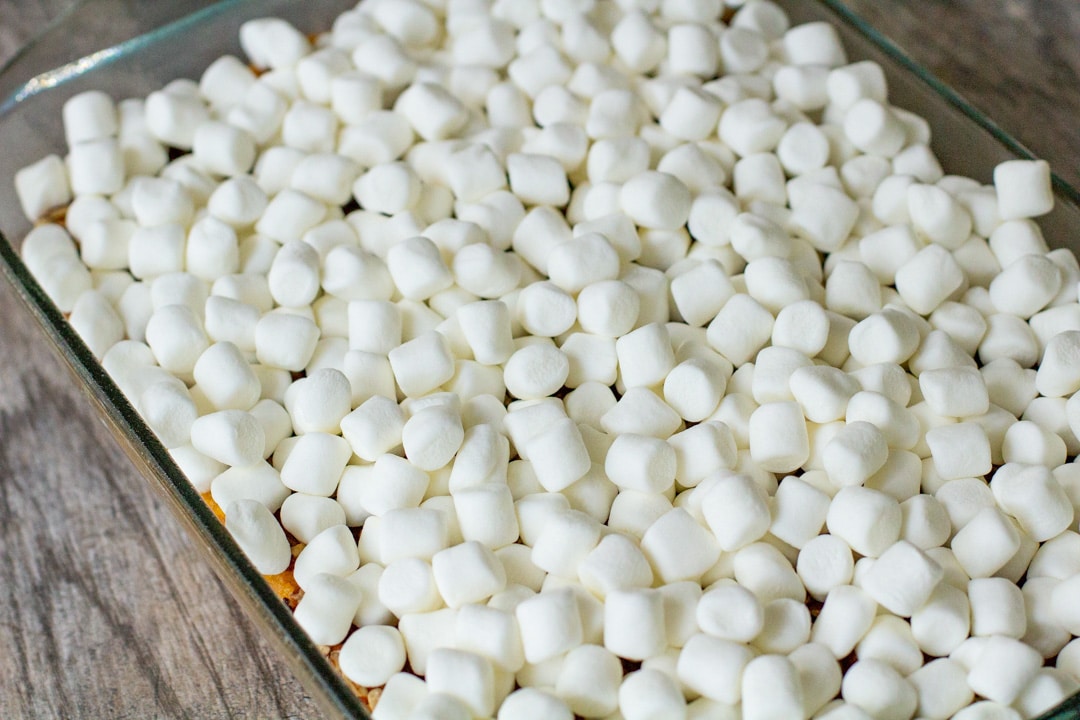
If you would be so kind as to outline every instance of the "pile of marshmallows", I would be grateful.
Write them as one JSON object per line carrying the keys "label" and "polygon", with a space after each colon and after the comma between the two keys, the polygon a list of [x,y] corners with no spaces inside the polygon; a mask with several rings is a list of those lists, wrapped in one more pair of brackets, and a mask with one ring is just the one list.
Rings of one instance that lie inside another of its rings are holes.
{"label": "pile of marshmallows", "polygon": [[366,0],[312,42],[282,19],[251,20],[239,39],[257,73],[235,56],[215,59],[198,82],[178,80],[140,100],[83,92],[64,105],[68,157],[50,156],[18,172],[15,185],[28,218],[67,204],[66,225],[40,224],[23,241],[23,260],[195,485],[225,510],[226,526],[262,574],[292,573],[303,592],[294,617],[317,644],[340,646],[340,670],[356,684],[382,689],[377,720],[644,718],[1000,719],[1035,716],[1080,689],[1080,465],[1067,460],[1080,452],[1080,267],[1070,251],[1049,249],[1033,218],[1053,207],[1047,163],[1011,160],[996,168],[993,187],[941,171],[924,119],[888,104],[882,68],[868,61],[849,64],[834,28],[821,22],[796,26],[769,0],[749,0],[724,24],[719,0]]}

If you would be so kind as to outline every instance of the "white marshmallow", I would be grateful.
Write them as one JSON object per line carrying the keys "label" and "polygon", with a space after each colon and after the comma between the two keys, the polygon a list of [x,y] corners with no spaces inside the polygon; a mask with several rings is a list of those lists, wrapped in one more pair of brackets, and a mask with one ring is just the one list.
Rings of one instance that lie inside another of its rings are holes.
{"label": "white marshmallow", "polygon": [[994,169],[994,183],[997,196],[1000,217],[1004,220],[1035,217],[1048,213],[1054,204],[1049,165],[1045,160],[1014,160],[1001,163]]}
{"label": "white marshmallow", "polygon": [[454,371],[453,359],[445,337],[437,332],[431,331],[420,335],[402,344],[387,354],[399,388],[406,396],[415,397],[426,394],[451,379]]}
{"label": "white marshmallow", "polygon": [[294,577],[298,585],[306,591],[317,575],[325,573],[339,577],[347,577],[359,567],[359,557],[356,543],[349,528],[342,524],[329,527],[318,534],[307,544],[296,558],[294,565]]}
{"label": "white marshmallow", "polygon": [[795,548],[803,548],[818,535],[825,522],[829,501],[829,496],[797,478],[787,477],[777,488],[772,505],[772,515],[769,533]]}
{"label": "white marshmallow", "polygon": [[294,618],[315,643],[323,645],[335,645],[344,640],[352,624],[352,617],[360,603],[360,590],[346,579],[327,574],[319,574],[312,578],[294,612]]}
{"label": "white marshmallow", "polygon": [[615,711],[618,706],[618,691],[622,676],[622,667],[617,657],[607,649],[596,645],[581,645],[567,653],[554,688],[556,695],[565,702],[572,712],[589,716],[599,716]]}
{"label": "white marshmallow", "polygon": [[948,480],[965,477],[976,477],[988,474],[991,469],[991,453],[989,441],[983,428],[975,423],[965,422],[938,427],[927,431],[925,438],[932,455],[935,469],[942,478]]}
{"label": "white marshmallow", "polygon": [[967,675],[967,681],[972,690],[983,697],[1004,704],[1011,703],[1022,691],[1025,686],[1035,675],[1042,663],[1042,658],[1035,650],[1015,639],[998,636],[994,636],[987,639],[982,650],[977,656]]}
{"label": "white marshmallow", "polygon": [[744,668],[753,656],[751,651],[745,644],[720,639],[701,633],[692,636],[680,651],[677,666],[677,674],[681,683],[691,690],[717,702],[733,705],[739,701],[742,695],[741,678]]}
{"label": "white marshmallow", "polygon": [[793,717],[803,713],[803,696],[796,668],[788,658],[781,655],[766,655],[759,656],[746,663],[742,678],[742,702],[743,716],[748,720],[761,720],[772,717]]}
{"label": "white marshmallow", "polygon": [[803,191],[791,198],[792,208],[791,225],[797,235],[806,239],[818,250],[824,252],[831,252],[840,248],[855,227],[859,212],[858,205],[841,190],[819,183],[812,183]]}
{"label": "white marshmallow", "polygon": [[888,448],[885,436],[872,424],[860,421],[850,421],[826,444],[823,455],[824,468],[835,485],[842,487],[861,485],[882,467],[888,458]]}
{"label": "white marshmallow", "polygon": [[716,539],[683,509],[675,508],[662,515],[651,524],[642,537],[641,547],[658,577],[666,583],[698,578],[716,562],[721,552]]}
{"label": "white marshmallow", "polygon": [[66,167],[58,155],[50,155],[19,170],[15,175],[14,182],[19,203],[25,217],[31,221],[36,220],[51,210],[68,204],[72,198]]}
{"label": "white marshmallow", "polygon": [[271,513],[262,503],[251,499],[238,499],[229,504],[225,509],[225,522],[226,528],[258,571],[265,575],[275,575],[285,571],[292,559],[288,541],[283,530]]}
{"label": "white marshmallow", "polygon": [[938,245],[928,245],[897,269],[895,281],[897,290],[904,301],[912,310],[924,315],[930,314],[955,291],[960,288],[963,282],[963,272],[947,250]]}
{"label": "white marshmallow", "polygon": [[720,478],[706,490],[701,502],[701,511],[722,550],[726,552],[732,552],[760,539],[767,532],[772,521],[765,493],[749,476],[736,474]]}
{"label": "white marshmallow", "polygon": [[853,575],[854,562],[851,549],[842,539],[831,535],[825,534],[814,537],[804,544],[798,558],[797,571],[807,590],[816,600],[823,600],[834,588],[850,583]]}
{"label": "white marshmallow", "polygon": [[812,629],[811,640],[827,647],[837,659],[845,658],[871,627],[877,606],[873,599],[862,590],[852,585],[839,585],[829,592]]}
{"label": "white marshmallow", "polygon": [[845,673],[841,688],[841,694],[845,701],[860,708],[872,717],[893,718],[910,717],[914,715],[918,702],[917,695],[913,686],[898,672],[884,662],[871,659],[860,659]]}
{"label": "white marshmallow", "polygon": [[862,581],[862,588],[880,604],[887,609],[902,617],[909,617],[924,604],[943,577],[943,568],[910,543],[901,539],[878,557]]}
{"label": "white marshmallow", "polygon": [[1024,532],[1040,543],[1056,536],[1073,524],[1074,518],[1073,508],[1061,486],[1047,467],[1036,465],[1028,466],[1012,463],[1000,467],[991,481],[990,487],[1000,508],[1014,517]]}
{"label": "white marshmallow", "polygon": [[683,183],[669,174],[653,171],[645,171],[628,180],[622,187],[619,194],[619,204],[622,209],[639,227],[663,230],[673,230],[685,224],[690,213],[691,197],[689,191]]}
{"label": "white marshmallow", "polygon": [[759,406],[750,417],[748,429],[750,451],[755,463],[768,472],[788,473],[799,467],[808,459],[810,451],[806,425],[800,406],[794,402],[772,402]]}
{"label": "white marshmallow", "polygon": [[628,660],[642,660],[659,654],[666,646],[666,638],[663,607],[663,597],[658,590],[646,589],[615,590],[606,595],[604,605],[604,647],[615,655]]}
{"label": "white marshmallow", "polygon": [[850,486],[841,489],[834,497],[827,514],[826,524],[830,533],[841,538],[850,545],[853,550],[867,557],[878,557],[899,539],[902,522],[902,513],[896,500],[878,491],[858,486]]}
{"label": "white marshmallow", "polygon": [[1052,261],[1041,255],[1023,255],[1008,265],[994,278],[989,287],[991,302],[999,311],[1029,318],[1048,304],[1057,294],[1061,286],[1061,271]]}
{"label": "white marshmallow", "polygon": [[676,458],[675,451],[666,441],[655,438],[631,434],[623,434],[616,437],[607,453],[605,463],[605,473],[620,488],[660,494],[670,488],[675,479],[676,467]]}
{"label": "white marshmallow", "polygon": [[569,587],[538,594],[519,603],[514,611],[521,630],[522,643],[526,660],[530,663],[538,663],[561,655],[582,644],[582,622],[573,591]]}
{"label": "white marshmallow", "polygon": [[541,337],[555,337],[569,330],[573,324],[577,314],[577,307],[573,297],[553,283],[546,281],[540,281],[529,285],[522,289],[517,300],[517,315],[523,328],[531,334]]}
{"label": "white marshmallow", "polygon": [[263,461],[252,465],[231,467],[213,479],[210,490],[214,501],[221,507],[227,507],[233,500],[244,499],[254,499],[265,505],[272,512],[276,512],[290,492],[282,483],[278,472],[271,466]]}
{"label": "white marshmallow", "polygon": [[751,297],[742,293],[737,293],[729,299],[709,325],[707,337],[710,346],[719,352],[736,366],[741,365],[754,357],[757,353],[770,339],[773,323],[773,315]]}

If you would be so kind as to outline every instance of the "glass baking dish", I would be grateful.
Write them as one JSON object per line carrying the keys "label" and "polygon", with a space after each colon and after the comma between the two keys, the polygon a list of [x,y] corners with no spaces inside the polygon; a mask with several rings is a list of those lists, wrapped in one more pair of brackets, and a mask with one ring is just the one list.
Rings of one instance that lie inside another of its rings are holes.
{"label": "glass baking dish", "polygon": [[[327,28],[335,15],[355,4],[352,0],[227,0],[215,4],[206,0],[143,3],[121,0],[88,0],[60,19],[0,72],[0,269],[125,451],[158,493],[166,499],[228,588],[329,716],[369,717],[355,694],[293,620],[290,612],[251,565],[154,436],[34,280],[18,257],[20,240],[31,227],[19,209],[11,178],[19,168],[65,147],[59,109],[68,97],[89,89],[101,89],[117,98],[143,96],[176,77],[196,78],[213,59],[225,53],[239,54],[238,26],[247,19],[269,15],[283,16],[308,33]],[[889,82],[891,102],[925,116],[933,130],[933,147],[946,171],[990,182],[994,166],[1004,160],[1031,157],[1029,152],[836,0],[776,0],[795,22],[826,20],[837,26],[851,59],[872,59],[883,65]],[[1040,221],[1050,245],[1080,251],[1080,193],[1055,176],[1056,208]],[[1042,717],[1059,719],[1080,717],[1079,694]]]}

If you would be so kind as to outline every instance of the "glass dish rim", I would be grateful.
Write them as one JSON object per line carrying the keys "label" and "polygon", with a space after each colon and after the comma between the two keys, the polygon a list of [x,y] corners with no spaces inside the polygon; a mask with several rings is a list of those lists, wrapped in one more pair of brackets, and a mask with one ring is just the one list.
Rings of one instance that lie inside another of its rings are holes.
{"label": "glass dish rim", "polygon": [[[43,331],[53,349],[80,383],[80,387],[142,475],[152,480],[151,485],[205,550],[204,556],[225,585],[258,625],[272,629],[271,637],[297,677],[323,710],[345,717],[368,719],[372,717],[342,676],[295,622],[289,609],[242,553],[235,541],[173,461],[167,451],[23,264],[12,242],[0,230],[0,271]],[[182,34],[252,0],[221,0],[146,32],[16,83],[16,90],[0,100],[0,117],[16,110],[23,100],[51,89],[165,39]],[[834,20],[857,32],[930,90],[968,118],[1019,159],[1036,159],[1036,155],[840,0],[802,0],[823,7]],[[96,0],[79,0],[55,18],[0,67],[0,79],[35,47],[38,38],[65,24],[78,9]],[[1076,693],[1035,720],[1063,720],[1080,717],[1080,692]],[[1056,173],[1050,175],[1057,202],[1063,200],[1080,208],[1080,191]]]}

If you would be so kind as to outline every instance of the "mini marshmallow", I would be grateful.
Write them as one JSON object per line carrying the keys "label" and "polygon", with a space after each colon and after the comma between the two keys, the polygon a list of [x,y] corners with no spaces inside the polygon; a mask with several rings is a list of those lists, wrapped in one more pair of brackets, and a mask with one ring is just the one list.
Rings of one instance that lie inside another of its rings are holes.
{"label": "mini marshmallow", "polygon": [[683,183],[668,174],[654,171],[645,171],[630,179],[623,185],[619,195],[620,207],[638,226],[651,229],[670,230],[675,229],[685,224],[690,212],[691,197],[689,192]]}
{"label": "mini marshmallow", "polygon": [[741,676],[744,668],[753,656],[752,651],[743,644],[717,638],[701,633],[692,636],[680,651],[676,668],[679,680],[689,689],[717,702],[729,704],[736,704],[741,697]]}
{"label": "mini marshmallow", "polygon": [[883,553],[876,561],[863,579],[862,586],[866,592],[884,607],[902,617],[909,617],[923,605],[943,577],[943,570],[939,565],[910,543],[900,540]]}
{"label": "mini marshmallow", "polygon": [[605,472],[612,481],[621,488],[644,492],[661,493],[671,487],[676,474],[676,459],[675,450],[665,441],[650,437],[631,434],[621,434],[616,437],[607,453],[605,464]]}
{"label": "mini marshmallow", "polygon": [[305,368],[314,351],[319,332],[314,322],[305,317],[284,313],[271,312],[262,316],[255,327],[255,350],[256,356],[261,364],[296,372]]}
{"label": "mini marshmallow", "polygon": [[722,367],[717,363],[702,359],[693,358],[676,365],[664,380],[664,399],[670,405],[688,422],[699,422],[709,417],[716,408],[724,392],[727,381]]}
{"label": "mini marshmallow", "polygon": [[989,636],[998,635],[1016,638],[1023,638],[1027,623],[1024,608],[1024,598],[1019,588],[1006,579],[996,578],[978,578],[970,581],[967,588],[971,609],[971,631],[973,636]]}
{"label": "mini marshmallow", "polygon": [[298,585],[306,590],[316,575],[323,573],[344,577],[355,571],[359,565],[359,558],[356,543],[349,528],[341,523],[323,530],[308,543],[296,558],[294,565],[294,575]]}
{"label": "mini marshmallow", "polygon": [[823,456],[824,468],[835,485],[842,487],[865,484],[866,480],[883,466],[888,458],[888,448],[885,436],[872,424],[860,421],[848,422],[825,446]]}
{"label": "mini marshmallow", "polygon": [[349,158],[363,167],[372,167],[399,159],[409,148],[414,136],[407,120],[398,113],[377,110],[367,115],[358,122],[347,125],[341,130],[336,149],[339,154]]}
{"label": "mini marshmallow", "polygon": [[742,704],[743,716],[749,720],[761,720],[772,717],[794,717],[803,713],[803,695],[799,682],[798,672],[790,660],[785,656],[767,654],[758,656],[747,663],[742,674]]}
{"label": "mini marshmallow", "polygon": [[951,545],[954,554],[966,573],[973,578],[988,577],[1002,568],[1020,547],[1020,537],[1018,531],[1001,512],[994,507],[987,507],[975,514],[954,536]]}
{"label": "mini marshmallow", "polygon": [[1052,261],[1041,255],[1023,255],[1007,266],[994,278],[989,287],[991,301],[999,311],[1019,316],[1023,318],[1029,318],[1048,304],[1057,294],[1061,286],[1061,271]]}
{"label": "mini marshmallow", "polygon": [[303,596],[297,605],[294,614],[296,621],[315,643],[326,645],[334,645],[343,641],[351,626],[352,617],[360,603],[360,591],[346,579],[327,574],[319,574],[312,578]]}
{"label": "mini marshmallow", "polygon": [[266,462],[258,462],[252,465],[232,467],[226,470],[212,480],[210,489],[213,500],[221,507],[227,507],[232,501],[240,499],[251,499],[259,501],[272,512],[276,512],[289,494],[289,490],[281,482],[278,472]]}
{"label": "mini marshmallow", "polygon": [[976,369],[968,367],[953,367],[924,371],[919,377],[919,387],[930,409],[941,416],[968,417],[984,414],[988,409],[989,401],[984,381]]}
{"label": "mini marshmallow", "polygon": [[967,677],[967,681],[972,690],[983,697],[1005,704],[1012,703],[1042,665],[1042,658],[1035,650],[1015,639],[998,636],[993,636],[988,639],[969,671]]}
{"label": "mini marshmallow", "polygon": [[606,337],[618,338],[630,332],[635,327],[641,303],[640,297],[631,286],[620,280],[609,280],[593,283],[581,289],[578,295],[577,306],[577,318],[583,329],[588,332]]}
{"label": "mini marshmallow", "polygon": [[750,591],[730,581],[707,590],[699,599],[695,612],[697,623],[701,630],[711,636],[730,641],[746,643],[758,636],[764,625],[764,607]]}
{"label": "mini marshmallow", "polygon": [[508,391],[512,396],[523,399],[537,399],[552,395],[564,385],[569,372],[569,360],[561,350],[551,345],[533,344],[515,351],[506,361],[504,368],[504,379]]}
{"label": "mini marshmallow", "polygon": [[902,521],[902,513],[896,500],[878,491],[858,486],[849,486],[841,489],[834,497],[827,514],[826,524],[830,533],[843,539],[857,552],[868,557],[879,557],[899,538]]}
{"label": "mini marshmallow", "polygon": [[299,540],[306,544],[323,531],[336,525],[344,525],[347,519],[340,504],[330,498],[307,495],[302,493],[293,493],[283,502],[281,508],[281,522],[283,527]]}
{"label": "mini marshmallow", "polygon": [[932,312],[963,284],[963,273],[947,250],[937,245],[928,245],[896,270],[896,289],[909,307],[919,313],[926,315]]}
{"label": "mini marshmallow", "polygon": [[394,400],[376,394],[342,419],[340,425],[344,437],[358,456],[370,462],[376,460],[378,456],[392,449],[401,443],[401,435],[405,420],[403,412]]}
{"label": "mini marshmallow", "polygon": [[283,530],[271,513],[261,502],[249,499],[238,499],[226,506],[225,519],[226,528],[258,571],[265,575],[275,575],[285,571],[292,559],[288,541]]}
{"label": "mini marshmallow", "polygon": [[[417,558],[403,558],[387,564],[380,578],[378,586],[378,601],[395,615],[400,618],[405,615],[417,613],[429,613],[440,608],[443,603],[436,585],[431,565],[427,561]],[[406,642],[410,641],[408,633],[404,633]]]}
{"label": "mini marshmallow", "polygon": [[642,660],[659,654],[666,647],[666,639],[663,609],[663,597],[658,590],[650,589],[614,590],[606,595],[604,605],[604,647],[617,656],[630,660]]}
{"label": "mini marshmallow", "polygon": [[337,489],[340,476],[352,454],[352,450],[349,444],[339,436],[318,432],[312,432],[302,435],[292,447],[288,457],[281,469],[282,482],[292,490],[309,494],[326,497],[330,495]]}
{"label": "mini marshmallow", "polygon": [[409,340],[388,353],[388,357],[398,386],[406,396],[416,397],[427,393],[451,379],[454,371],[453,361],[446,339],[439,333],[431,331]]}
{"label": "mini marshmallow", "polygon": [[517,314],[523,328],[531,334],[542,337],[555,337],[567,331],[573,325],[577,312],[576,304],[571,296],[553,283],[546,281],[533,283],[522,289],[517,301]]}
{"label": "mini marshmallow", "polygon": [[813,538],[804,544],[798,557],[797,572],[807,590],[816,600],[823,600],[834,588],[851,583],[854,562],[850,547],[841,539],[832,535],[824,534]]}
{"label": "mini marshmallow", "polygon": [[244,174],[252,168],[256,157],[256,141],[245,131],[222,122],[211,121],[200,124],[192,138],[193,156],[206,170],[215,174],[230,177]]}
{"label": "mini marshmallow", "polygon": [[721,113],[722,107],[719,101],[708,93],[689,87],[680,87],[674,93],[659,117],[661,127],[676,138],[688,141],[698,141],[706,139],[713,132]]}
{"label": "mini marshmallow", "polygon": [[325,218],[326,208],[322,203],[303,193],[289,189],[284,189],[276,195],[270,201],[262,215],[255,225],[255,229],[258,233],[283,243],[292,240],[297,240],[308,230],[320,223]]}
{"label": "mini marshmallow", "polygon": [[274,18],[261,18],[245,22],[240,29],[240,42],[245,53],[253,64],[259,67],[271,69],[292,66],[301,58],[310,52],[310,44],[305,36],[285,20]]}
{"label": "mini marshmallow", "polygon": [[19,203],[25,217],[30,220],[36,220],[44,215],[50,210],[70,203],[72,198],[66,168],[59,156],[50,155],[19,170],[15,175],[14,182]]}
{"label": "mini marshmallow", "polygon": [[796,548],[802,548],[817,536],[824,525],[830,498],[826,494],[797,478],[787,477],[777,488],[772,506],[772,515],[769,533]]}
{"label": "mini marshmallow", "polygon": [[760,539],[768,530],[772,521],[765,494],[748,475],[730,475],[719,479],[707,489],[701,503],[701,511],[722,550],[726,552],[734,551]]}
{"label": "mini marshmallow", "polygon": [[657,576],[666,583],[698,578],[716,562],[721,551],[716,539],[683,509],[676,508],[667,512],[652,523],[642,537],[641,547]]}
{"label": "mini marshmallow", "polygon": [[546,156],[515,153],[507,157],[507,169],[511,191],[527,205],[549,205],[558,207],[563,206],[569,201],[569,189],[564,170],[557,160]]}
{"label": "mini marshmallow", "polygon": [[809,458],[809,442],[806,425],[800,406],[794,402],[772,402],[759,406],[750,417],[748,429],[750,451],[753,459],[762,469],[772,472],[787,473],[801,466]]}
{"label": "mini marshmallow", "polygon": [[991,453],[989,441],[983,428],[976,423],[964,422],[938,427],[927,431],[925,438],[934,461],[934,467],[941,477],[947,480],[965,477],[976,477],[988,474],[991,469]]}
{"label": "mini marshmallow", "polygon": [[940,188],[931,185],[913,184],[907,188],[908,213],[914,230],[922,238],[951,250],[956,249],[967,240],[971,233],[972,225],[970,215],[950,194]]}
{"label": "mini marshmallow", "polygon": [[566,656],[556,682],[555,692],[573,712],[590,716],[599,716],[616,710],[618,705],[618,688],[622,678],[622,667],[617,657],[608,650],[600,646],[588,644],[572,649]]}
{"label": "mini marshmallow", "polygon": [[525,600],[517,605],[515,612],[521,631],[522,644],[527,663],[538,663],[561,655],[582,644],[582,624],[577,602],[571,589],[564,588],[539,594]]}
{"label": "mini marshmallow", "polygon": [[784,170],[774,153],[755,153],[739,159],[733,170],[733,183],[736,197],[745,203],[758,201],[781,205],[785,204],[786,198]]}
{"label": "mini marshmallow", "polygon": [[1048,540],[1070,527],[1074,520],[1073,508],[1060,484],[1045,466],[1009,463],[999,468],[990,483],[990,487],[1000,508],[1015,518],[1024,532],[1039,542]]}
{"label": "mini marshmallow", "polygon": [[781,118],[774,114],[769,104],[759,98],[750,98],[730,104],[721,114],[718,129],[718,137],[740,156],[744,157],[761,152],[773,151],[787,129],[787,123]]}
{"label": "mini marshmallow", "polygon": [[863,319],[882,308],[882,291],[877,279],[869,267],[862,262],[852,261],[840,261],[835,264],[826,282],[825,305],[830,310],[858,320]]}
{"label": "mini marshmallow", "polygon": [[994,184],[997,195],[999,215],[1004,220],[1035,217],[1048,213],[1054,204],[1049,165],[1045,160],[1014,160],[1001,163],[994,169]]}
{"label": "mini marshmallow", "polygon": [[719,352],[735,365],[741,365],[754,357],[757,353],[770,339],[773,322],[772,314],[751,297],[742,293],[738,293],[731,297],[708,326],[707,337],[710,346]]}
{"label": "mini marshmallow", "polygon": [[764,603],[781,598],[789,598],[804,604],[806,597],[805,590],[789,560],[783,553],[771,544],[761,541],[747,546],[736,552],[731,564],[735,581],[752,592]]}
{"label": "mini marshmallow", "polygon": [[532,561],[538,567],[550,573],[567,578],[576,578],[578,574],[578,567],[584,558],[598,543],[600,534],[599,525],[596,520],[578,510],[563,510],[551,515],[533,543]]}
{"label": "mini marshmallow", "polygon": [[914,687],[898,672],[884,662],[871,659],[860,659],[845,673],[841,688],[841,695],[845,701],[860,708],[872,717],[893,718],[912,717],[919,702]]}
{"label": "mini marshmallow", "polygon": [[352,682],[369,687],[384,686],[391,677],[403,669],[406,659],[405,646],[397,629],[387,625],[372,625],[357,629],[346,641],[340,651],[338,660],[342,673]]}
{"label": "mini marshmallow", "polygon": [[[568,419],[560,419],[542,430],[534,434],[523,444],[540,484],[550,492],[558,492],[564,490],[588,472],[591,462],[581,434],[574,422]],[[515,439],[515,444],[521,453],[522,444],[518,444]]]}
{"label": "mini marshmallow", "polygon": [[852,231],[859,214],[858,205],[841,190],[823,184],[813,183],[792,199],[792,208],[791,225],[797,235],[806,239],[819,251],[830,252],[840,248]]}
{"label": "mini marshmallow", "polygon": [[496,549],[507,546],[517,541],[519,536],[519,525],[515,514],[512,494],[507,486],[494,483],[489,483],[474,487],[457,490],[453,495],[453,503],[462,536],[466,541],[477,541],[492,549]]}
{"label": "mini marshmallow", "polygon": [[432,568],[439,593],[450,608],[458,608],[467,603],[474,603],[482,601],[503,589],[506,583],[505,571],[490,549],[476,541],[466,541],[465,543],[437,552],[432,559]]}
{"label": "mini marshmallow", "polygon": [[209,110],[200,98],[195,94],[180,93],[165,90],[149,93],[145,103],[145,120],[147,130],[162,143],[185,150],[191,150],[196,129],[209,118]]}
{"label": "mini marshmallow", "polygon": [[653,580],[653,574],[648,562],[634,541],[621,534],[611,534],[602,539],[598,545],[584,558],[579,566],[579,576],[584,586],[602,599],[609,593],[616,590],[651,587]]}

